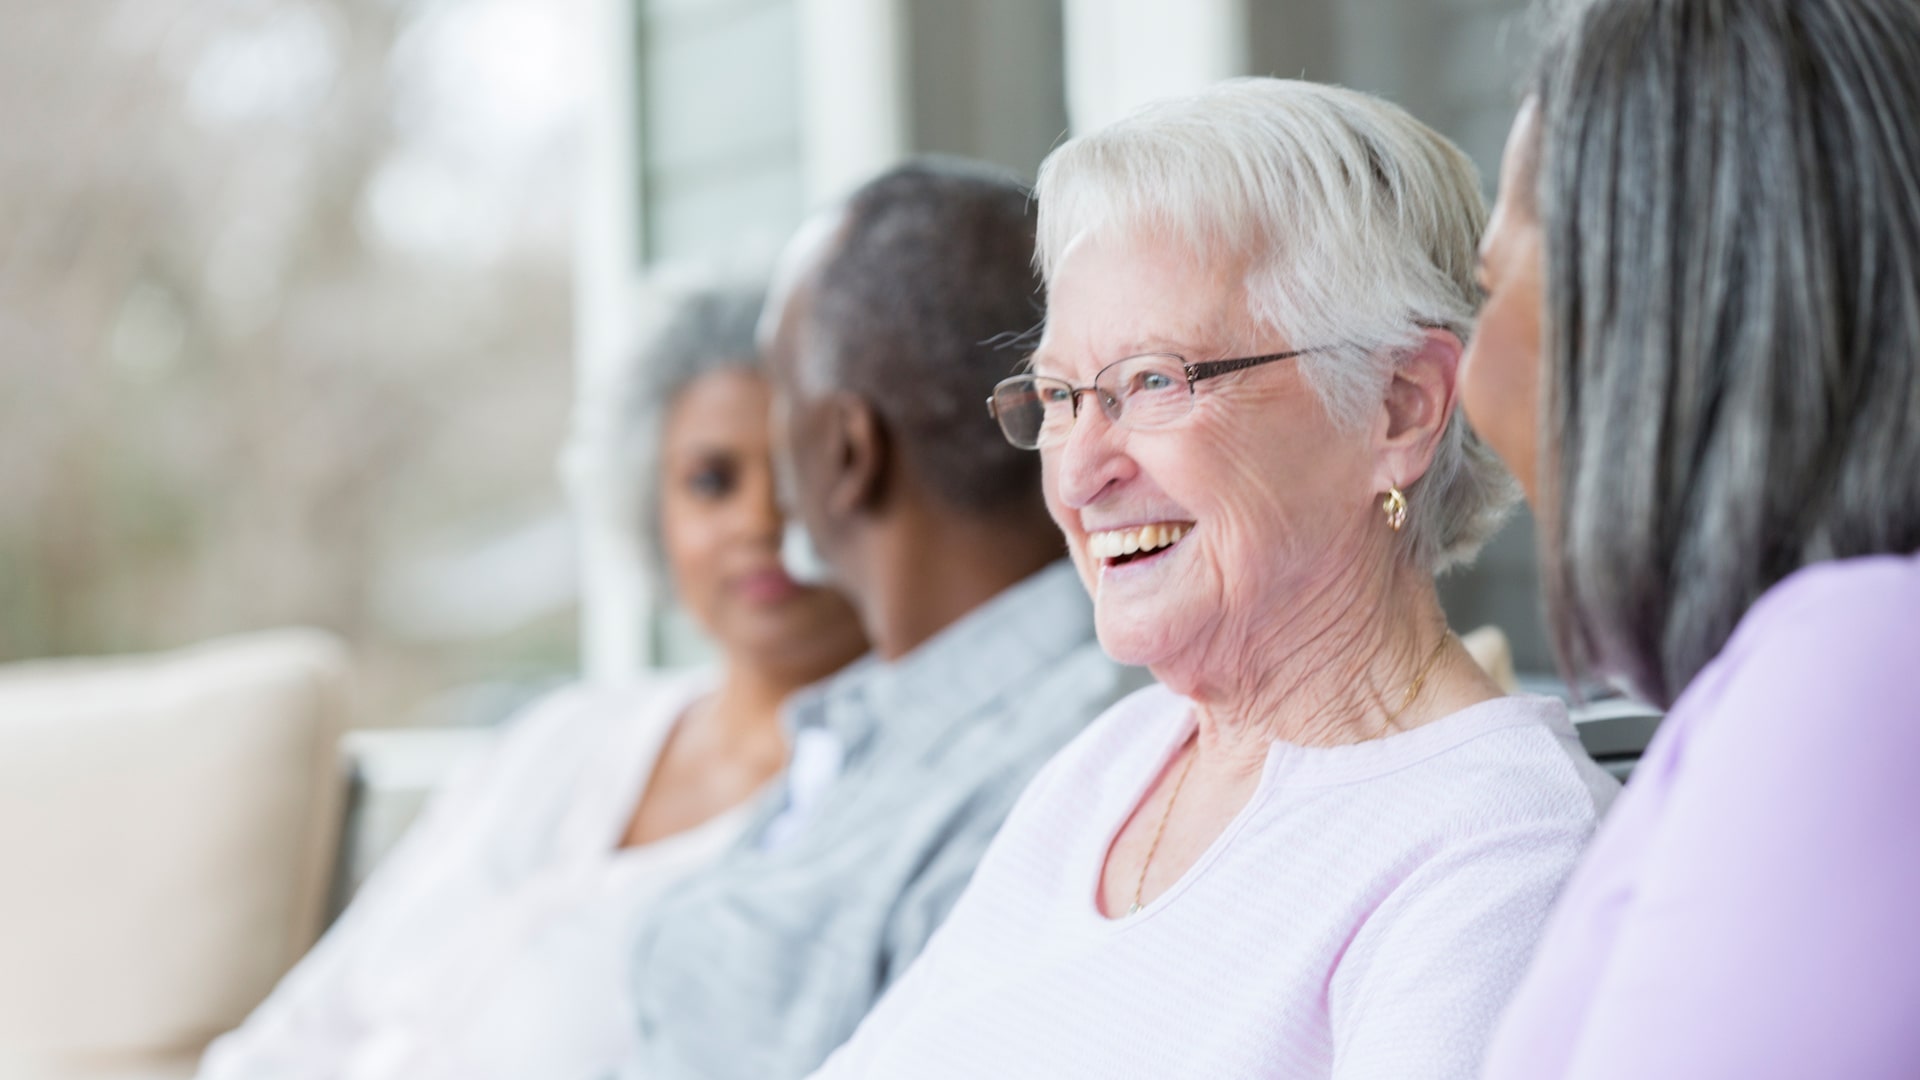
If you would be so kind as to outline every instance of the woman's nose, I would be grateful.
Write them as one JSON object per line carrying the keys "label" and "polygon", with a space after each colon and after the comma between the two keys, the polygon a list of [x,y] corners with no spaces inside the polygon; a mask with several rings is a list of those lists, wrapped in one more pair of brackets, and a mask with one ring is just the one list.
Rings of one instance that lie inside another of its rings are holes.
{"label": "woman's nose", "polygon": [[784,525],[784,520],[771,467],[756,471],[745,486],[735,514],[736,526],[742,535],[755,540],[763,540],[778,544]]}
{"label": "woman's nose", "polygon": [[1124,452],[1125,434],[1102,410],[1095,395],[1088,394],[1064,441],[1054,448],[1042,452],[1051,458],[1049,469],[1057,498],[1063,505],[1077,509],[1091,505],[1110,487],[1130,474],[1131,462]]}

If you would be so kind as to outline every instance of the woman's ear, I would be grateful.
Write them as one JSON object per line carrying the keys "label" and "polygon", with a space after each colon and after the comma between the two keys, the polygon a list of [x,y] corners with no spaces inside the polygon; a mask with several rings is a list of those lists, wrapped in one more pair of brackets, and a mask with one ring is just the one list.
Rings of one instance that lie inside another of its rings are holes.
{"label": "woman's ear", "polygon": [[1410,355],[1401,360],[1387,385],[1384,403],[1384,422],[1379,449],[1379,475],[1375,477],[1377,490],[1408,486],[1426,472],[1456,406],[1458,365],[1465,346],[1449,329],[1428,327]]}
{"label": "woman's ear", "polygon": [[833,466],[833,475],[826,492],[827,505],[835,516],[844,517],[874,509],[884,501],[891,449],[884,423],[869,401],[859,396],[837,391],[829,398],[827,424],[828,454]]}

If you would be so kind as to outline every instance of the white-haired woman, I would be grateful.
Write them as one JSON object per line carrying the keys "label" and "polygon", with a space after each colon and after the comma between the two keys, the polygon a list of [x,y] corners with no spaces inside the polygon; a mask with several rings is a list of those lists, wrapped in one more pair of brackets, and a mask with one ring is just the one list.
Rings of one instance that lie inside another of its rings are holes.
{"label": "white-haired woman", "polygon": [[1118,660],[1148,666],[1163,683],[1118,704],[1048,766],[1027,791],[930,948],[820,1074],[829,1077],[1470,1077],[1559,888],[1616,787],[1582,752],[1558,701],[1503,697],[1446,629],[1432,575],[1474,551],[1510,500],[1511,483],[1455,413],[1455,372],[1476,297],[1472,259],[1485,212],[1472,167],[1455,148],[1395,107],[1357,93],[1299,82],[1245,79],[1155,107],[1060,147],[1043,166],[1037,195],[1049,317],[1029,371],[1000,385],[991,404],[1008,438],[1043,454],[1046,496],[1093,598],[1101,643]]}
{"label": "white-haired woman", "polygon": [[442,794],[320,943],[239,1029],[215,1042],[202,1065],[201,1080],[603,1080],[629,1055],[634,1037],[627,973],[632,939],[660,891],[711,861],[740,836],[752,795],[786,763],[787,747],[777,716],[789,692],[832,673],[866,648],[854,612],[839,594],[795,584],[777,562],[783,520],[775,505],[769,445],[769,385],[759,371],[754,332],[761,290],[681,285],[640,356],[628,394],[640,514],[654,542],[659,577],[719,648],[720,665],[619,687],[575,686],[557,693],[515,721],[496,750]]}

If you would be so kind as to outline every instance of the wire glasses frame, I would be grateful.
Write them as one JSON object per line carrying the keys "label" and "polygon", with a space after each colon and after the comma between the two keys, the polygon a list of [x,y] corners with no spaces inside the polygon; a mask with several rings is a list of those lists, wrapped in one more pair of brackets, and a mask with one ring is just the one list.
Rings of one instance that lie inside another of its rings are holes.
{"label": "wire glasses frame", "polygon": [[1026,374],[1013,376],[998,382],[986,404],[1008,441],[1017,448],[1034,450],[1063,443],[1077,417],[1081,394],[1092,393],[1110,422],[1138,431],[1169,425],[1190,412],[1194,397],[1194,383],[1273,362],[1291,359],[1320,350],[1311,348],[1255,356],[1196,363],[1169,354],[1150,354],[1120,359],[1097,372],[1091,385],[1079,387],[1059,378]]}

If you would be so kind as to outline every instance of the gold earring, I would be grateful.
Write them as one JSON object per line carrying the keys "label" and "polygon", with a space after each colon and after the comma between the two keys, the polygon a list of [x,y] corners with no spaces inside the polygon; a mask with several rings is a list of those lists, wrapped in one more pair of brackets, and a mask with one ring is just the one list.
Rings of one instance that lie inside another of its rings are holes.
{"label": "gold earring", "polygon": [[1406,521],[1408,510],[1408,504],[1404,493],[1395,486],[1391,486],[1382,504],[1382,508],[1391,529],[1396,532],[1402,529]]}

